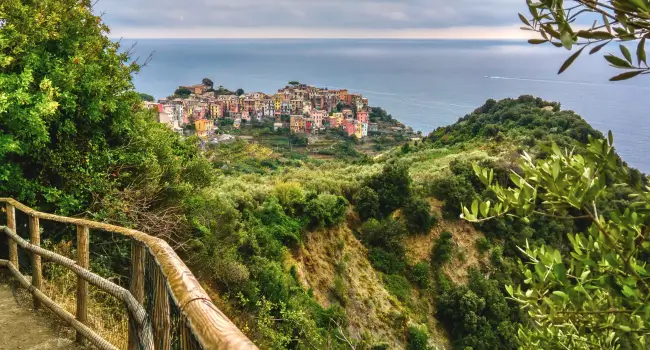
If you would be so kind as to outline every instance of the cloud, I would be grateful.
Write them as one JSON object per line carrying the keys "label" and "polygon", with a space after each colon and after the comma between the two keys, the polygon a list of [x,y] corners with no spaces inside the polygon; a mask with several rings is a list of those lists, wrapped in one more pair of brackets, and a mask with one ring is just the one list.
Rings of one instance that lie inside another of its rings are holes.
{"label": "cloud", "polygon": [[524,0],[329,0],[325,1],[303,0],[235,0],[100,0],[94,9],[104,14],[104,19],[113,30],[114,36],[135,37],[150,35],[157,37],[206,37],[205,33],[210,33],[210,37],[232,37],[232,33],[240,30],[246,37],[258,32],[257,37],[269,37],[271,33],[281,33],[291,29],[322,36],[329,32],[336,37],[347,31],[347,37],[362,35],[375,37],[380,33],[393,37],[404,31],[432,32],[454,28],[503,28],[518,25],[517,13],[526,11]]}

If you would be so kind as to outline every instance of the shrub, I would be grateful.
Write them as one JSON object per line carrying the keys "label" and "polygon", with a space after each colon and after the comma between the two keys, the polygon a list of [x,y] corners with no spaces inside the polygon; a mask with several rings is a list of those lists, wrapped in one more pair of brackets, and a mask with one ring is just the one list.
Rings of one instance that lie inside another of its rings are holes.
{"label": "shrub", "polygon": [[372,247],[380,247],[390,251],[403,251],[402,238],[406,233],[405,229],[401,222],[389,218],[381,221],[375,219],[371,219],[365,223],[363,225],[360,230],[361,238],[364,243]]}
{"label": "shrub", "polygon": [[407,331],[407,343],[406,350],[424,350],[429,349],[428,342],[428,334],[426,326],[422,326],[410,325]]}
{"label": "shrub", "polygon": [[484,253],[490,250],[491,249],[491,245],[490,241],[486,238],[484,237],[482,237],[477,240],[476,241],[476,246],[478,250],[480,253]]}
{"label": "shrub", "polygon": [[342,305],[346,305],[346,304],[348,300],[348,287],[343,277],[339,275],[337,275],[334,279],[334,283],[333,290],[335,297],[339,300]]}
{"label": "shrub", "polygon": [[367,186],[363,186],[354,196],[355,208],[357,212],[362,220],[367,220],[371,218],[380,218],[379,198],[377,193],[371,188]]}
{"label": "shrub", "polygon": [[276,185],[273,191],[274,195],[277,197],[279,202],[288,214],[292,215],[296,215],[300,213],[304,208],[305,204],[305,194],[299,183],[281,183]]}
{"label": "shrub", "polygon": [[411,282],[421,288],[427,288],[430,286],[429,269],[430,267],[428,263],[423,261],[411,267],[410,268],[408,276]]}
{"label": "shrub", "polygon": [[457,219],[461,211],[461,205],[464,203],[471,203],[476,195],[471,182],[461,176],[453,175],[455,176],[446,177],[438,179],[431,184],[431,193],[437,198],[444,201],[443,210],[445,217],[452,219]]}
{"label": "shrub", "polygon": [[409,232],[414,233],[425,233],[429,231],[435,222],[435,218],[431,214],[430,204],[424,199],[417,197],[414,198],[410,198],[404,207],[402,213],[405,221],[405,225]]}
{"label": "shrub", "polygon": [[320,226],[332,226],[339,223],[344,219],[348,204],[347,200],[343,197],[334,195],[327,193],[323,193],[312,199],[308,202],[305,210],[307,214],[310,217],[312,224]]}
{"label": "shrub", "polygon": [[453,242],[453,234],[447,231],[445,231],[440,234],[440,236],[434,244],[431,255],[431,261],[433,265],[438,267],[448,262],[452,259],[454,249]]}
{"label": "shrub", "polygon": [[411,295],[411,287],[409,281],[405,277],[401,275],[391,274],[386,274],[382,276],[382,281],[387,291],[398,298],[400,300],[404,302],[410,299]]}
{"label": "shrub", "polygon": [[401,273],[406,268],[405,257],[403,248],[397,251],[393,250],[389,251],[379,247],[371,247],[369,250],[369,254],[368,258],[373,268],[384,273],[393,274]]}
{"label": "shrub", "polygon": [[390,214],[396,209],[402,207],[410,196],[411,190],[411,178],[408,172],[408,167],[400,164],[388,164],[383,168],[382,172],[371,177],[367,183],[367,186],[371,187],[377,194],[379,198],[379,209],[382,215],[386,216]]}

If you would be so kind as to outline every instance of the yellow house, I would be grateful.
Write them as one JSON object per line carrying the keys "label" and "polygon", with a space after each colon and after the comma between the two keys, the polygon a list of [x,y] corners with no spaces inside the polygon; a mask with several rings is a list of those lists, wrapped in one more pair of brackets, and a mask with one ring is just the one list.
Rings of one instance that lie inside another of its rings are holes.
{"label": "yellow house", "polygon": [[206,138],[210,135],[212,134],[213,129],[214,125],[212,121],[210,120],[204,119],[200,119],[195,121],[195,125],[196,135],[201,138]]}
{"label": "yellow house", "polygon": [[363,138],[363,123],[356,121],[355,122],[355,136],[358,140],[359,139]]}
{"label": "yellow house", "polygon": [[282,101],[282,97],[278,94],[275,94],[273,100],[274,106],[274,110],[277,111],[281,110]]}

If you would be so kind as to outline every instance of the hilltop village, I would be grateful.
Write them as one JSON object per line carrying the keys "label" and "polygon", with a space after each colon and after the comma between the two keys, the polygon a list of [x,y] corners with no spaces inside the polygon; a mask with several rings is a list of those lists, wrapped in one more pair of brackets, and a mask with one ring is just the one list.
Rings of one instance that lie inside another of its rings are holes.
{"label": "hilltop village", "polygon": [[359,94],[350,93],[347,89],[333,90],[306,85],[295,81],[271,94],[256,92],[245,93],[240,89],[233,92],[221,86],[214,90],[211,80],[205,78],[202,84],[179,87],[172,96],[156,101],[145,101],[145,105],[158,111],[158,121],[165,123],[181,135],[193,134],[204,140],[214,140],[223,135],[223,128],[219,126],[228,126],[232,131],[247,126],[265,124],[271,126],[275,132],[285,132],[293,134],[316,135],[335,130],[348,137],[362,140],[371,134],[390,133],[409,134],[413,131],[394,120],[381,109],[370,107],[368,99]]}

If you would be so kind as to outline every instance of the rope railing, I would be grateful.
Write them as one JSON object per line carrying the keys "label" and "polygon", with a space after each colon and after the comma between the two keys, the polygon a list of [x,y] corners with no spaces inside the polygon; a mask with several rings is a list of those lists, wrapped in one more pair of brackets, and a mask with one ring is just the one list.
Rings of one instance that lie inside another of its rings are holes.
{"label": "rope railing", "polygon": [[[87,339],[101,349],[116,349],[86,326],[88,283],[106,292],[124,303],[129,315],[129,349],[258,349],[255,345],[216,307],[189,269],[165,241],[136,230],[92,221],[38,212],[10,198],[0,198],[0,203],[5,203],[7,218],[7,226],[0,226],[0,232],[7,236],[9,260],[0,260],[0,267],[7,267],[23,286],[32,293],[35,308],[42,303],[74,328],[79,342]],[[89,233],[90,229],[115,233],[132,239],[131,252],[131,284],[128,290],[89,271]],[[75,316],[59,307],[41,291],[42,275],[40,257],[65,267],[77,275],[77,304]],[[40,220],[77,225],[77,262],[40,247]],[[18,266],[18,246],[31,254],[32,282],[20,273]],[[16,234],[16,209],[29,217],[30,242]]]}

